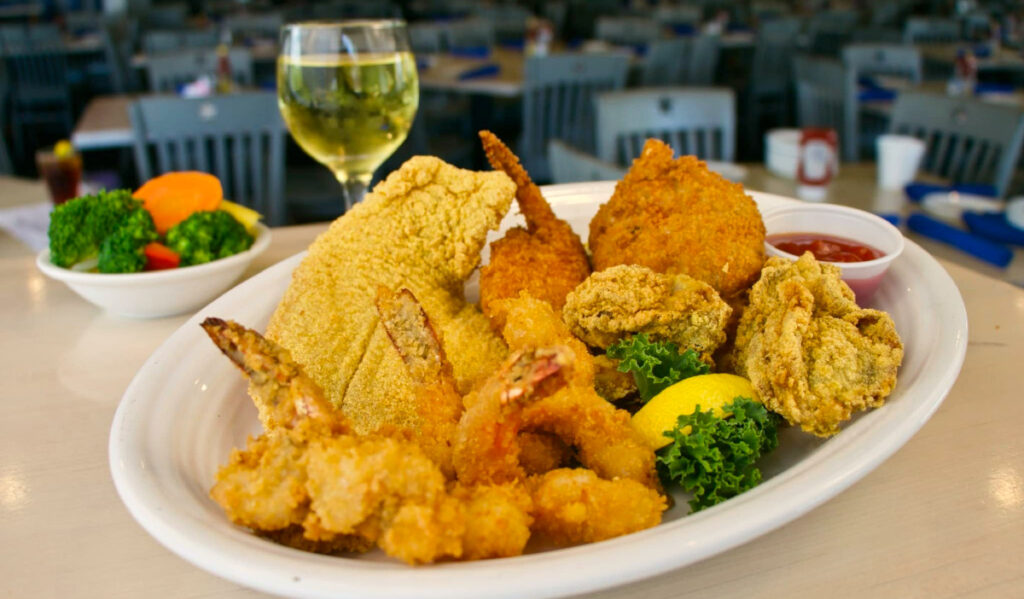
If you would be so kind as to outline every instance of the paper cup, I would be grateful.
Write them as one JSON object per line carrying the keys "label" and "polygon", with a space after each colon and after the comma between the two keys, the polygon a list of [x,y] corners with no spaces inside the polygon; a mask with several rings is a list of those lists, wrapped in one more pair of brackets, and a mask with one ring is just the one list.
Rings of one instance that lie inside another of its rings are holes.
{"label": "paper cup", "polygon": [[906,185],[913,181],[925,152],[925,145],[923,141],[911,136],[885,134],[879,136],[876,141],[877,153],[878,184],[880,188],[892,190],[901,189]]}

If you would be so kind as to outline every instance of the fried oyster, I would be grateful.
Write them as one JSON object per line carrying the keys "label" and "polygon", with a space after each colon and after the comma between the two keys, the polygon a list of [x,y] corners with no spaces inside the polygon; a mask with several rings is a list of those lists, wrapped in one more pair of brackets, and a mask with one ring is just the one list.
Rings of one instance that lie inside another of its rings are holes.
{"label": "fried oyster", "polygon": [[776,257],[769,258],[758,281],[751,289],[750,302],[739,323],[734,347],[727,360],[736,373],[750,379],[765,405],[808,432],[824,437],[834,435],[854,411],[881,406],[894,387],[904,352],[902,343],[890,316],[882,311],[857,307],[852,290],[840,279],[840,267],[819,262],[808,252],[795,262]]}

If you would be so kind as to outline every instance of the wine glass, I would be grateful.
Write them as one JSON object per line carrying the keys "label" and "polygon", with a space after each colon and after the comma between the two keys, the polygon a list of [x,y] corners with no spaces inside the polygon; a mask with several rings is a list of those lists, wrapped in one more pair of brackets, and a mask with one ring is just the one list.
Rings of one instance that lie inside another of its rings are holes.
{"label": "wine glass", "polygon": [[306,152],[333,172],[342,185],[346,211],[363,197],[375,170],[406,140],[418,106],[419,90],[416,64],[410,49],[406,25],[403,20],[354,20],[350,21],[296,23],[283,26],[277,72],[277,88],[280,109],[291,135]]}

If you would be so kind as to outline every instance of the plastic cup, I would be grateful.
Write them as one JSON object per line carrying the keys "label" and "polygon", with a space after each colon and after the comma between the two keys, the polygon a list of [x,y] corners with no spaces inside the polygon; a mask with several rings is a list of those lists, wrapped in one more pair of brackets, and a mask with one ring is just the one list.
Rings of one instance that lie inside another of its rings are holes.
{"label": "plastic cup", "polygon": [[878,182],[879,188],[891,190],[901,189],[914,180],[918,169],[925,152],[925,145],[923,141],[911,136],[888,134],[878,136],[876,143],[877,155]]}
{"label": "plastic cup", "polygon": [[58,157],[51,151],[38,151],[36,155],[37,168],[40,175],[46,183],[51,199],[56,206],[78,196],[82,173],[82,160],[80,155],[74,154],[64,157]]}

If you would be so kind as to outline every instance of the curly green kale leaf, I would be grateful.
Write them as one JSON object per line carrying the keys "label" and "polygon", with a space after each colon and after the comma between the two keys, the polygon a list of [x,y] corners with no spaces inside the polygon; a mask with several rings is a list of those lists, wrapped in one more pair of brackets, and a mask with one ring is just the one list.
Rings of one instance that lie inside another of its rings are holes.
{"label": "curly green kale leaf", "polygon": [[608,347],[607,356],[620,360],[618,368],[619,372],[632,372],[642,401],[644,404],[666,388],[682,380],[696,375],[709,373],[710,367],[701,361],[698,353],[689,348],[680,354],[677,344],[670,342],[651,342],[646,334],[642,333]]}
{"label": "curly green kale leaf", "polygon": [[693,511],[698,511],[726,500],[754,487],[762,481],[762,474],[755,464],[761,457],[778,447],[777,429],[780,418],[766,409],[763,405],[748,398],[738,397],[722,408],[723,418],[710,411],[701,411],[699,405],[694,413],[680,416],[674,429],[665,433],[673,442],[658,452],[657,461],[658,470],[664,482],[674,481],[694,495],[689,504]]}

